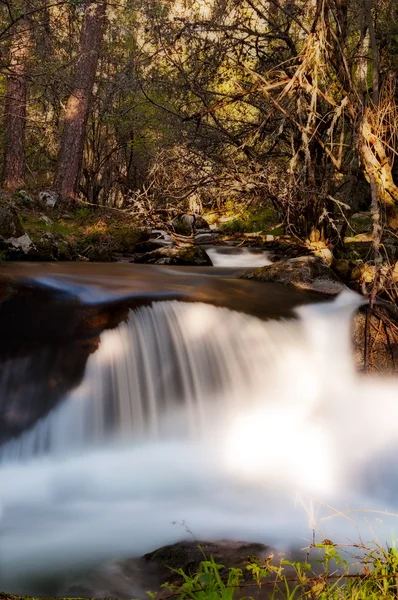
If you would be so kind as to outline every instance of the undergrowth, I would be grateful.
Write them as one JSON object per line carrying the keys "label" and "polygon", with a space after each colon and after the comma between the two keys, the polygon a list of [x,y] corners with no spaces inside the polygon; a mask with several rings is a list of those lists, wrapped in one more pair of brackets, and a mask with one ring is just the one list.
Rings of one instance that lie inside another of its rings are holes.
{"label": "undergrowth", "polygon": [[238,216],[236,213],[236,207],[230,211],[231,215],[228,221],[220,225],[220,229],[226,233],[232,234],[237,233],[243,233],[264,232],[269,233],[277,227],[278,223],[278,216],[272,206],[268,206],[259,211],[254,211],[247,209],[241,211]]}
{"label": "undergrowth", "polygon": [[168,590],[160,595],[147,592],[150,599],[167,598],[178,600],[253,600],[261,598],[269,600],[298,600],[302,599],[319,600],[383,600],[398,599],[398,554],[395,546],[384,548],[377,544],[373,546],[356,545],[338,547],[327,539],[321,544],[314,544],[307,553],[306,559],[302,561],[293,561],[283,558],[275,563],[273,553],[264,560],[250,559],[244,570],[233,567],[227,569],[212,558],[203,560],[194,574],[189,574],[182,569],[172,569],[179,582],[162,586]]}

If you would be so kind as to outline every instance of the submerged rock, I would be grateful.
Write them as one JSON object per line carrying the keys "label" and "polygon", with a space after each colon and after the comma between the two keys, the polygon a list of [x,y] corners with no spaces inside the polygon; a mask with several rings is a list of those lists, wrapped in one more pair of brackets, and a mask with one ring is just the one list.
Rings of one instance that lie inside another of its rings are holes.
{"label": "submerged rock", "polygon": [[317,292],[327,295],[336,295],[346,288],[324,261],[319,258],[312,256],[305,256],[281,261],[262,267],[250,273],[243,276],[244,279],[287,285],[303,290]]}
{"label": "submerged rock", "polygon": [[172,225],[174,229],[175,233],[188,236],[192,233],[193,227],[197,230],[209,230],[210,226],[204,218],[198,215],[186,214],[182,214],[177,217],[172,221]]}
{"label": "submerged rock", "polygon": [[195,246],[189,246],[187,247],[167,247],[154,250],[145,254],[138,258],[134,259],[134,262],[147,264],[168,265],[193,266],[211,266],[211,262],[207,254],[202,248]]}

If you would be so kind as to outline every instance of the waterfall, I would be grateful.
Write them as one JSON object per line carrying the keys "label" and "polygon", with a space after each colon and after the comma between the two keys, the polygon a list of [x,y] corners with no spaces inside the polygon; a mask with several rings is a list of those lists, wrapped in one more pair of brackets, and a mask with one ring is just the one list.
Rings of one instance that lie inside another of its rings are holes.
{"label": "waterfall", "polygon": [[[352,292],[345,292],[336,301],[298,308],[296,319],[264,321],[248,315],[202,303],[164,301],[130,311],[125,322],[101,334],[99,349],[89,357],[82,382],[32,428],[0,447],[0,587],[20,593],[41,588],[34,578],[117,557],[137,555],[187,536],[187,528],[199,537],[246,539],[281,544],[310,538],[315,516],[313,501],[338,507],[394,508],[397,484],[396,464],[398,409],[396,379],[366,378],[355,372],[350,344],[350,318],[361,300]],[[355,526],[345,518],[339,526],[334,520],[316,524],[325,535],[357,538]]]}
{"label": "waterfall", "polygon": [[302,327],[298,320],[265,322],[240,313],[202,303],[188,303],[168,301],[155,303],[130,312],[127,321],[102,334],[99,349],[89,358],[83,382],[54,410],[23,435],[5,445],[0,451],[0,456],[3,460],[28,458],[36,454],[49,453],[65,453],[113,439],[160,437],[178,434],[184,437],[204,434],[214,421],[215,413],[221,411],[224,419],[247,407],[260,389],[270,402],[278,396],[286,396],[287,371],[304,395],[306,374],[300,363],[305,355]]}

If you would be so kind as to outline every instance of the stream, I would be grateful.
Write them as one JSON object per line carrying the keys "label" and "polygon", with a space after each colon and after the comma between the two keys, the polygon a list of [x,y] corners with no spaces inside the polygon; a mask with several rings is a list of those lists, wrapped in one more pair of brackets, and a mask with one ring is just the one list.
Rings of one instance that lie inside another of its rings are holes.
{"label": "stream", "polygon": [[398,387],[395,379],[359,375],[354,368],[351,344],[351,320],[362,299],[348,289],[333,300],[281,286],[238,279],[249,268],[269,263],[265,253],[208,251],[214,267],[168,267],[124,264],[52,263],[16,263],[3,266],[0,275],[0,289],[5,290],[0,311],[0,589],[21,594],[56,593],[71,574],[117,559],[136,556],[185,538],[257,541],[282,549],[309,545],[315,530],[319,542],[326,537],[338,543],[376,534],[391,543],[397,524],[393,513],[397,512]]}

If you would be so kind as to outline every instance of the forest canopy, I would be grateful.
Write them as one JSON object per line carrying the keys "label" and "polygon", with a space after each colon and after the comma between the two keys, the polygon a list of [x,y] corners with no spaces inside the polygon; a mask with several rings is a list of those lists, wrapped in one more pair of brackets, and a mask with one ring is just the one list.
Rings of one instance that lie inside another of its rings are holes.
{"label": "forest canopy", "polygon": [[286,229],[302,238],[338,245],[343,234],[335,221],[372,206],[384,223],[396,230],[398,194],[395,160],[397,123],[398,4],[393,0],[3,0],[0,7],[1,81],[1,108],[4,116],[1,129],[2,189],[8,191],[54,189],[62,202],[85,201],[95,205],[129,208],[138,212],[178,209],[194,212],[242,205],[254,210],[271,206]]}

